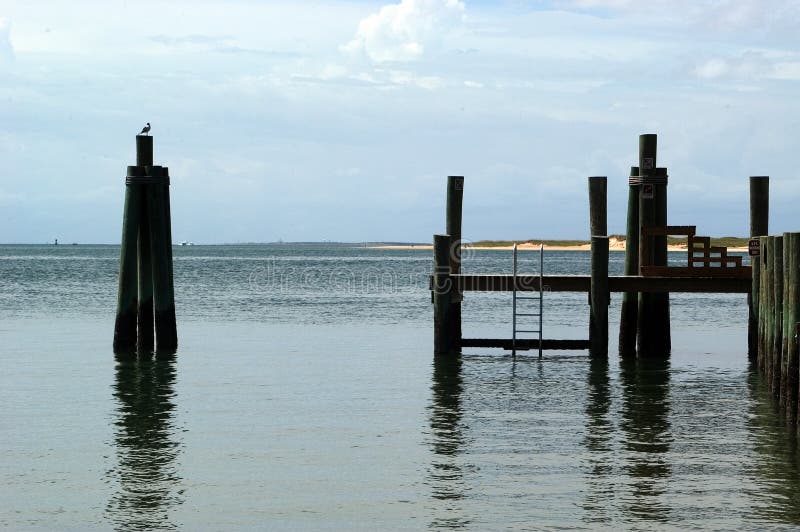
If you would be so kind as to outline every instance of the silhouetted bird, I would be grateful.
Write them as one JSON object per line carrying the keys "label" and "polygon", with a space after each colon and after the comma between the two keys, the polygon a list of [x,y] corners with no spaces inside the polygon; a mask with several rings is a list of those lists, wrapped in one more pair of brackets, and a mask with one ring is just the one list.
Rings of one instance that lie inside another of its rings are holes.
{"label": "silhouetted bird", "polygon": [[149,122],[147,122],[145,127],[144,127],[140,133],[140,135],[145,134],[149,135],[149,131],[151,130],[151,126]]}

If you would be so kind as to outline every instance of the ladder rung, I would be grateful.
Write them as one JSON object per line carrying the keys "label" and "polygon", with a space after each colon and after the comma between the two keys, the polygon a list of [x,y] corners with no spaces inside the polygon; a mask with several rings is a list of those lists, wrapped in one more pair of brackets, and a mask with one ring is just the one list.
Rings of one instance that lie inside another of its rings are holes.
{"label": "ladder rung", "polygon": [[521,333],[538,333],[541,331],[537,330],[517,330],[514,332]]}
{"label": "ladder rung", "polygon": [[516,299],[534,300],[538,300],[539,298],[538,296],[534,297],[526,296],[516,296]]}
{"label": "ladder rung", "polygon": [[536,313],[517,313],[516,316],[533,317],[537,317],[541,315],[537,313]]}

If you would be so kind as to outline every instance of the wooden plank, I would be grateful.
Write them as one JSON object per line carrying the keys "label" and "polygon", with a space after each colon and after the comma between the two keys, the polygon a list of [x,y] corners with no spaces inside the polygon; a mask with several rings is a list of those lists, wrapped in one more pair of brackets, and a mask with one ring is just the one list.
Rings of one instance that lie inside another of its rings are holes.
{"label": "wooden plank", "polygon": [[696,230],[696,226],[650,226],[648,227],[643,227],[642,230],[643,235],[656,236],[690,236],[694,237]]}
{"label": "wooden plank", "polygon": [[[673,277],[609,276],[609,292],[672,292],[695,293],[749,293],[751,286],[750,271],[749,267],[743,267],[749,276],[743,277],[711,277],[681,276]],[[452,278],[458,288],[465,291],[512,291],[513,275],[495,274],[461,274]],[[543,276],[545,291],[556,292],[581,292],[588,293],[590,289],[590,277],[586,275],[567,275],[565,276]],[[539,291],[539,275],[519,275],[517,290],[525,292]],[[700,270],[694,267],[693,271]]]}
{"label": "wooden plank", "polygon": [[[589,340],[573,340],[543,339],[541,347],[544,350],[585,350],[589,349]],[[507,350],[512,350],[512,339],[463,338],[461,343],[462,347],[501,348]],[[539,349],[539,339],[521,339],[517,338],[514,348],[518,351],[522,350]]]}
{"label": "wooden plank", "polygon": [[705,278],[712,277],[735,278],[751,279],[751,268],[747,266],[733,267],[718,267],[702,266],[682,267],[672,266],[668,267],[660,266],[646,266],[642,267],[642,276],[649,277],[656,277],[654,276],[667,277],[673,276],[680,277],[698,277]]}

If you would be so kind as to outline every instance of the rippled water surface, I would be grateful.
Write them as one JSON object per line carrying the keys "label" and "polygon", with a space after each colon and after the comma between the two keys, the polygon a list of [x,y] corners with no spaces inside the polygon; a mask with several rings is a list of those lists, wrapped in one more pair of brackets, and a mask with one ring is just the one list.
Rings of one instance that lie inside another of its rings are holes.
{"label": "rippled water surface", "polygon": [[[743,295],[673,295],[673,356],[669,362],[631,363],[591,360],[581,351],[511,357],[493,350],[468,350],[460,361],[433,362],[428,250],[374,250],[345,245],[176,246],[175,276],[180,348],[174,357],[115,358],[111,352],[119,249],[114,246],[0,246],[0,443],[0,528],[19,530],[267,529],[271,530],[506,529],[762,529],[800,526],[800,478],[796,435],[746,362],[746,301]],[[465,336],[509,336],[510,294],[468,294],[464,307]],[[586,338],[588,314],[585,294],[546,294],[544,327],[546,338]],[[480,250],[464,259],[468,272],[510,272],[509,252]],[[587,273],[588,253],[554,252],[545,255],[546,273]],[[538,255],[524,253],[521,270],[537,272]],[[612,253],[611,273],[621,272],[622,254]],[[610,316],[619,316],[619,298],[613,295]]]}

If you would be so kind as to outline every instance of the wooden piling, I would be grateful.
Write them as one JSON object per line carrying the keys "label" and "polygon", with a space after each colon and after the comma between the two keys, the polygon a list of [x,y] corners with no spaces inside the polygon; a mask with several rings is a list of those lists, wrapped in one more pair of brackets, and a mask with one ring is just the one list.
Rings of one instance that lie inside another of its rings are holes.
{"label": "wooden piling", "polygon": [[608,331],[609,279],[608,274],[609,252],[609,237],[594,235],[591,238],[591,276],[590,299],[590,355],[594,357],[605,357],[608,353]]}
{"label": "wooden piling", "polygon": [[[450,274],[459,275],[461,271],[462,247],[462,213],[464,182],[464,176],[448,176],[446,214],[446,232],[451,237],[450,266]],[[463,299],[463,292],[455,291],[453,293],[451,310],[454,323],[453,330],[456,335],[456,341],[459,346],[462,335],[461,303]]]}
{"label": "wooden piling", "polygon": [[174,353],[177,348],[172,263],[171,228],[169,200],[169,177],[167,168],[153,165],[153,137],[138,135],[136,139],[137,153],[137,166],[128,166],[121,252],[117,314],[113,346],[116,354],[135,350],[150,351],[154,348],[163,353]]}
{"label": "wooden piling", "polygon": [[759,283],[758,340],[757,367],[767,375],[767,380],[769,380],[769,376],[767,372],[769,354],[768,349],[770,306],[770,291],[771,286],[770,265],[772,260],[770,244],[770,238],[766,236],[759,237],[760,245],[760,272]]}
{"label": "wooden piling", "polygon": [[607,176],[588,177],[590,216],[590,236],[607,236]]}
{"label": "wooden piling", "polygon": [[[629,276],[638,275],[639,265],[639,205],[640,185],[629,184],[629,190],[626,231],[626,246],[624,264],[624,275]],[[636,338],[638,303],[638,292],[626,292],[622,294],[619,336],[619,355],[625,357],[635,356],[636,348]],[[631,167],[630,176],[639,176],[639,167]]]}
{"label": "wooden piling", "polygon": [[[769,193],[769,176],[750,176],[750,239],[768,235]],[[748,301],[749,306],[748,329],[748,353],[751,361],[756,361],[758,354],[758,325],[760,261],[755,256],[751,259],[752,273],[752,289]]]}
{"label": "wooden piling", "polygon": [[788,232],[784,234],[784,269],[783,324],[782,371],[781,392],[782,402],[786,405],[790,418],[797,417],[798,387],[798,372],[800,365],[798,338],[800,331],[800,290],[800,233]]}
{"label": "wooden piling", "polygon": [[[589,297],[590,309],[589,325],[590,355],[595,356],[607,356],[608,332],[608,238],[605,238],[605,259],[603,259],[602,242],[595,243],[595,237],[607,237],[607,176],[594,176],[588,178],[588,184],[590,213],[591,261],[591,285]],[[605,290],[605,299],[599,293]],[[604,265],[599,263],[604,261]]]}
{"label": "wooden piling", "polygon": [[[151,185],[145,184],[134,185],[141,191],[141,199],[139,220],[137,252],[138,256],[138,275],[137,352],[149,352],[154,350],[154,321],[151,246],[149,217],[147,203],[147,188]],[[136,153],[137,167],[145,168],[153,165],[153,136],[136,136]]]}
{"label": "wooden piling", "polygon": [[771,366],[769,370],[772,374],[771,383],[772,394],[779,398],[781,389],[782,367],[782,326],[783,304],[783,266],[784,260],[782,236],[774,236],[772,240],[772,253],[774,258],[772,266],[772,304],[770,309],[772,326],[771,343],[769,347],[771,355]]}
{"label": "wooden piling", "polygon": [[[136,350],[137,340],[138,283],[137,266],[137,254],[139,219],[141,212],[141,200],[142,192],[140,186],[128,184],[126,188],[123,215],[117,306],[113,345],[113,351],[118,354]],[[129,167],[129,175],[134,172],[137,167]]]}
{"label": "wooden piling", "polygon": [[172,283],[171,262],[170,221],[167,217],[166,196],[168,192],[169,180],[168,169],[158,166],[150,166],[149,170],[154,182],[148,187],[147,202],[150,225],[151,253],[152,257],[154,314],[156,347],[158,352],[168,353],[177,350],[177,336],[174,297],[174,291]]}
{"label": "wooden piling", "polygon": [[451,235],[440,235],[434,235],[433,244],[434,263],[433,282],[434,328],[434,356],[454,356],[459,354],[460,348],[456,335],[456,326],[454,317],[452,299],[454,291],[454,284],[450,275]]}
{"label": "wooden piling", "polygon": [[[639,176],[641,180],[639,237],[640,241],[639,250],[640,254],[639,265],[648,264],[659,266],[666,266],[666,239],[662,237],[641,237],[641,228],[654,226],[666,218],[666,171],[657,171],[657,136],[653,134],[644,134],[639,137]],[[638,353],[640,357],[668,357],[670,352],[669,294],[640,293],[638,300],[637,333]],[[649,189],[646,194],[646,185],[653,185]],[[646,244],[641,238],[650,238]],[[664,198],[658,199],[659,194]]]}

